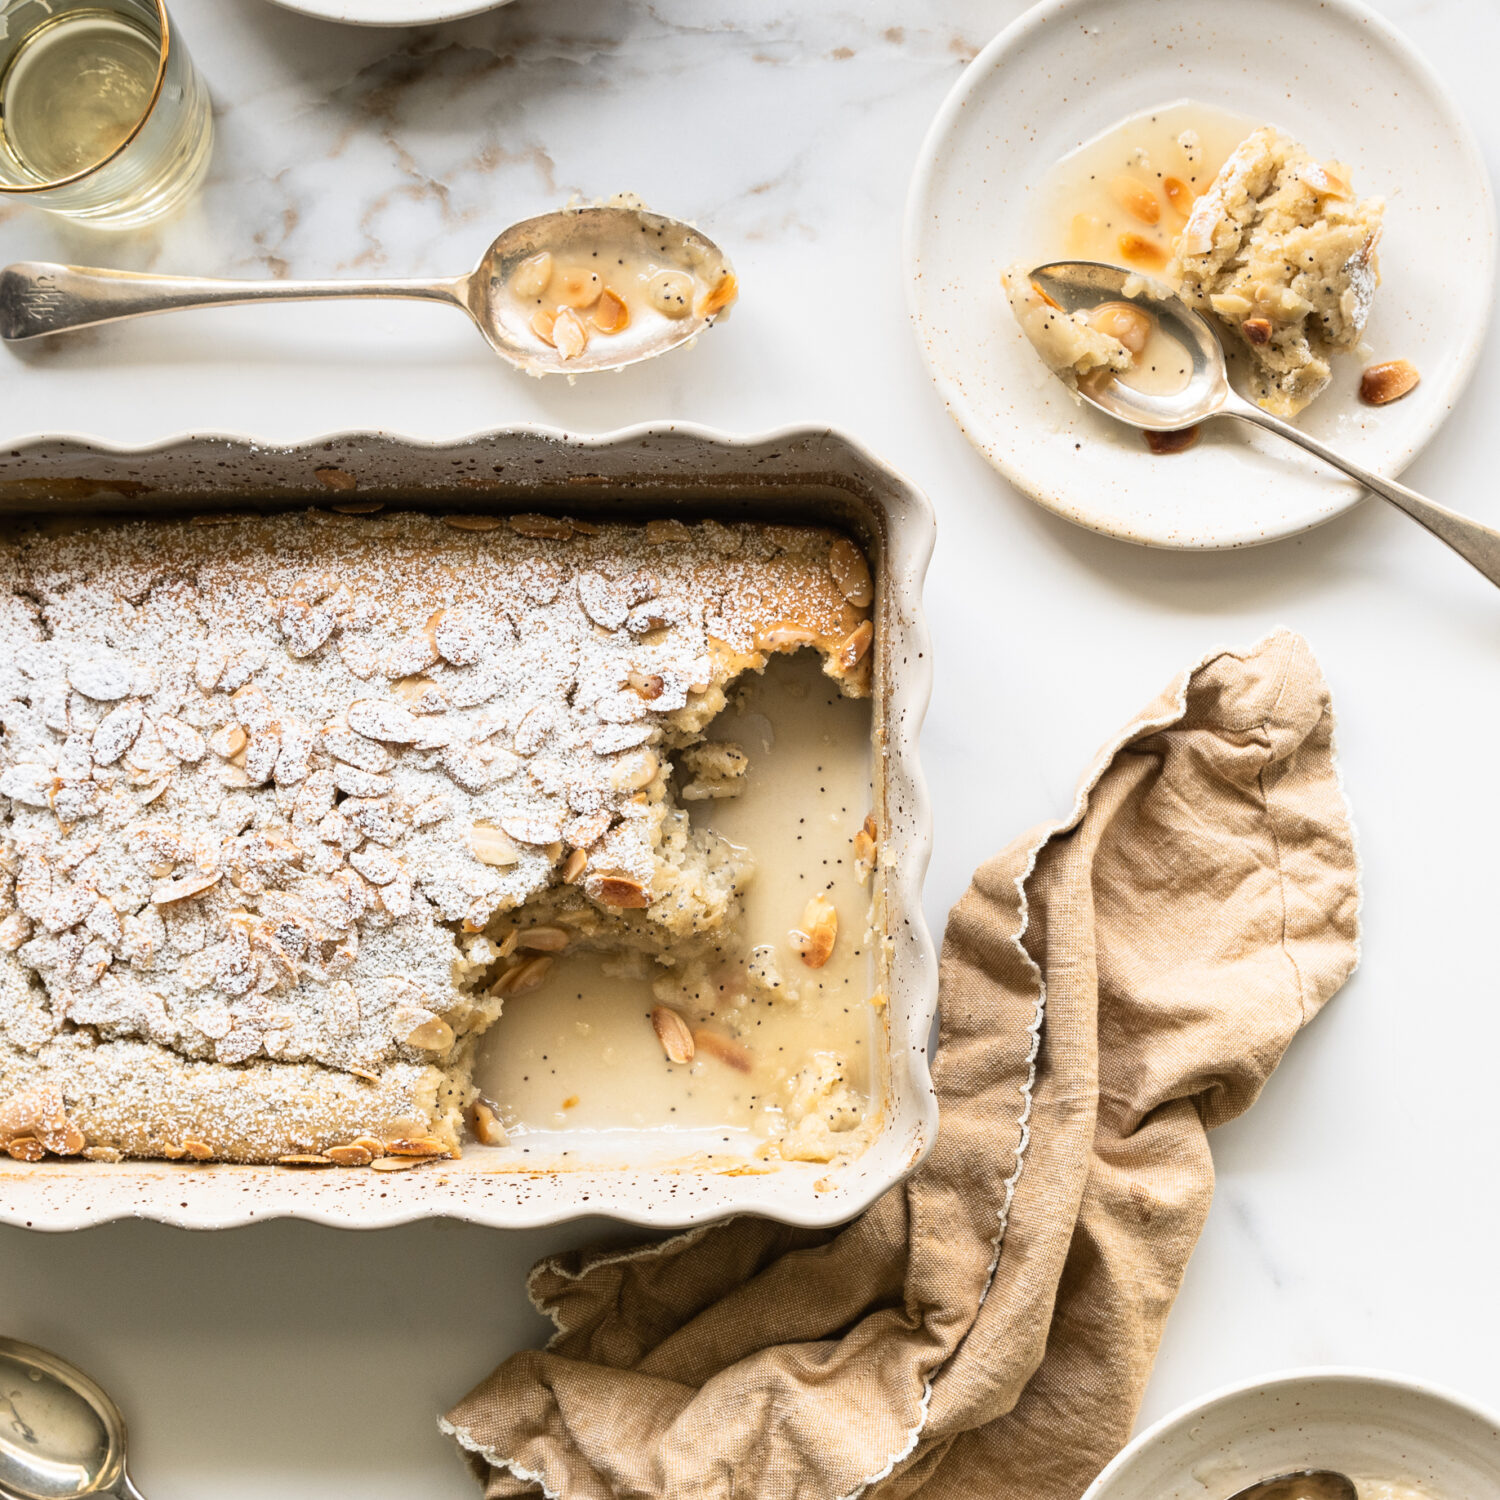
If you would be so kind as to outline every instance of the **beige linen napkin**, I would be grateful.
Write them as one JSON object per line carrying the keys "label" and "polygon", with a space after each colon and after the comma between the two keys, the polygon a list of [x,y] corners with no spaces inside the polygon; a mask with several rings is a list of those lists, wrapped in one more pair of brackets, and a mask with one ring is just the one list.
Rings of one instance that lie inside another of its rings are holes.
{"label": "beige linen napkin", "polygon": [[1305,642],[1281,631],[1247,651],[1216,653],[1182,676],[1096,758],[1068,821],[1029,834],[981,868],[951,915],[941,961],[940,1138],[924,1167],[841,1230],[803,1230],[743,1217],[635,1249],[577,1253],[542,1262],[531,1275],[531,1294],[559,1325],[546,1351],[514,1355],[458,1405],[443,1424],[470,1453],[489,1494],[665,1500],[837,1500],[873,1487],[880,1500],[1074,1500],[1128,1436],[1165,1319],[1208,1208],[1214,1171],[1204,1133],[1249,1106],[1292,1038],[1348,976],[1357,961],[1358,876],[1352,834],[1332,754],[1329,694]]}

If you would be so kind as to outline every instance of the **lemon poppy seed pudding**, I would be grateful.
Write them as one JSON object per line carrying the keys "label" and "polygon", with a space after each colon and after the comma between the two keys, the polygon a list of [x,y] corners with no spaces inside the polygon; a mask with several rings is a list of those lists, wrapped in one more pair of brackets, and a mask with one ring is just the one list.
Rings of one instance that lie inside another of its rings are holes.
{"label": "lemon poppy seed pudding", "polygon": [[[355,1166],[458,1154],[468,1129],[488,1143],[503,1132],[472,1080],[478,1039],[516,998],[544,994],[550,968],[582,950],[650,969],[657,999],[640,1023],[667,1067],[740,1045],[730,1024],[703,1029],[675,998],[735,962],[747,987],[770,985],[778,963],[735,946],[743,894],[754,878],[755,850],[697,822],[690,808],[728,800],[755,771],[755,757],[706,733],[743,678],[777,655],[810,648],[836,697],[867,698],[872,669],[871,573],[854,543],[826,528],[707,521],[601,525],[561,518],[306,513],[205,524],[158,520],[17,531],[3,550],[6,661],[1,665],[0,1142],[13,1156],[156,1157]],[[785,1135],[821,1139],[859,1123],[836,1056],[788,1060]],[[816,969],[828,926],[812,898],[791,950]],[[875,855],[867,804],[843,836],[866,868]]]}

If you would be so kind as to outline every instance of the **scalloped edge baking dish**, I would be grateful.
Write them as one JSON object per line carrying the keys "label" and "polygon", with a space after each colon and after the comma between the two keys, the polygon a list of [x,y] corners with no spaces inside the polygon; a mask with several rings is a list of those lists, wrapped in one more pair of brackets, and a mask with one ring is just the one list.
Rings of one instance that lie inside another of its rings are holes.
{"label": "scalloped edge baking dish", "polygon": [[920,594],[935,535],[934,513],[924,494],[854,441],[829,429],[798,427],[743,438],[674,423],[635,427],[592,437],[529,425],[434,443],[382,433],[341,433],[282,448],[230,435],[186,434],[140,449],[113,448],[71,435],[28,438],[0,453],[0,515],[202,512],[207,509],[328,503],[333,496],[314,471],[333,467],[358,478],[358,496],[452,511],[564,509],[597,516],[689,514],[841,524],[862,539],[877,567],[874,776],[883,845],[880,895],[888,940],[887,1075],[880,1130],[865,1152],[846,1164],[717,1162],[688,1158],[625,1168],[517,1160],[516,1152],[468,1145],[461,1159],[398,1174],[159,1162],[0,1161],[0,1222],[60,1231],[133,1216],[184,1227],[221,1228],[281,1216],[346,1227],[382,1227],[434,1216],[520,1229],[600,1213],[638,1224],[676,1228],[745,1211],[808,1227],[846,1221],[917,1166],[936,1139],[937,1113],[926,1048],[937,1001],[937,962],[920,900],[931,847],[931,811],[917,756],[917,737],[931,691],[931,651]]}

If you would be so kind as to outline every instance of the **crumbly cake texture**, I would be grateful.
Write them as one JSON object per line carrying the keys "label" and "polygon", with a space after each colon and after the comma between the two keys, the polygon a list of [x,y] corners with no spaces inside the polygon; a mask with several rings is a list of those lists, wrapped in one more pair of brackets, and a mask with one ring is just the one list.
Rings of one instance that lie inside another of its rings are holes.
{"label": "crumbly cake texture", "polygon": [[[672,800],[668,753],[698,744],[733,679],[778,652],[813,646],[846,693],[867,693],[871,666],[868,576],[850,586],[848,541],[820,528],[666,521],[598,526],[565,518],[312,513],[23,530],[0,551],[6,656],[0,679],[0,1145],[12,1153],[340,1163],[458,1153],[476,1037],[546,955],[502,952],[483,933],[507,913],[573,911],[572,929],[607,945],[681,953],[732,917],[745,871]],[[731,767],[699,761],[696,781],[730,776]]]}
{"label": "crumbly cake texture", "polygon": [[1079,378],[1097,370],[1125,371],[1132,365],[1132,356],[1120,340],[1088,323],[1088,313],[1082,309],[1070,315],[1039,288],[1023,265],[1015,264],[1002,271],[1002,281],[1014,316],[1027,338],[1049,367],[1069,384],[1076,386]]}
{"label": "crumbly cake texture", "polygon": [[1383,199],[1354,197],[1348,169],[1340,163],[1319,164],[1304,148],[1272,127],[1257,130],[1238,146],[1191,211],[1167,274],[1190,303],[1231,329],[1251,354],[1251,395],[1266,410],[1286,418],[1297,414],[1330,382],[1332,355],[1354,348],[1362,336],[1379,278],[1377,247],[1384,207]]}

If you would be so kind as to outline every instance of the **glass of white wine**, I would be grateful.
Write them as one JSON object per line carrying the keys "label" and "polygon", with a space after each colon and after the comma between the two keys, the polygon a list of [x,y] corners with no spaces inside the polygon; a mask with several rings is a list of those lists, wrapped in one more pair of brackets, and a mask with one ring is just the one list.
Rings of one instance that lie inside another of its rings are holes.
{"label": "glass of white wine", "polygon": [[77,221],[114,229],[142,224],[176,209],[196,187],[206,171],[213,143],[210,99],[160,0],[0,0],[0,200],[27,201]]}

